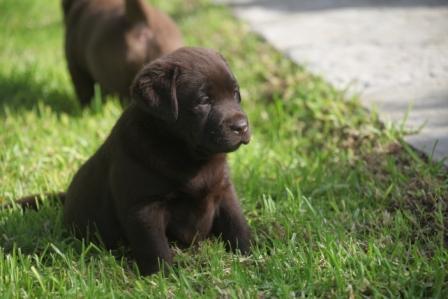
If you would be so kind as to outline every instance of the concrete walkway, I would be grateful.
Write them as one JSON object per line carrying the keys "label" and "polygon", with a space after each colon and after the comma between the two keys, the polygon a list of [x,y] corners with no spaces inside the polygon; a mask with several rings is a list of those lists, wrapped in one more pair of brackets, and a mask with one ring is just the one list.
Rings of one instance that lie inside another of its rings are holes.
{"label": "concrete walkway", "polygon": [[218,2],[231,5],[237,16],[249,23],[253,30],[262,35],[277,48],[298,63],[306,66],[312,71],[322,76],[337,87],[360,93],[365,106],[372,109],[378,109],[380,117],[385,121],[392,121],[401,124],[408,111],[406,126],[411,129],[423,128],[419,133],[406,137],[407,142],[430,155],[434,151],[433,158],[440,159],[448,157],[448,0],[222,0]]}

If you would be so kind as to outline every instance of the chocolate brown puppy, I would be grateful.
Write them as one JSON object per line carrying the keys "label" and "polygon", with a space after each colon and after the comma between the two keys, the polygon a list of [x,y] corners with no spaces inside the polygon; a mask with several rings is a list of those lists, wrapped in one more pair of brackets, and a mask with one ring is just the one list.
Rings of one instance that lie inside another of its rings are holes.
{"label": "chocolate brown puppy", "polygon": [[195,242],[211,236],[221,237],[229,249],[248,253],[250,234],[229,175],[226,154],[249,142],[250,136],[248,120],[240,105],[241,100],[237,81],[222,56],[211,50],[199,48],[182,48],[145,66],[137,76],[132,86],[133,102],[124,112],[101,147],[79,170],[69,186],[64,205],[64,219],[66,224],[73,227],[80,236],[84,237],[97,231],[106,247],[112,248],[123,242],[129,244],[140,270],[144,275],[158,271],[160,263],[172,263],[172,257],[169,242],[187,246]]}
{"label": "chocolate brown puppy", "polygon": [[135,76],[145,63],[149,62],[182,46],[183,44],[180,32],[173,21],[164,13],[146,4],[145,0],[62,0],[65,23],[65,51],[68,67],[77,96],[82,105],[89,104],[94,93],[94,84],[98,83],[105,94],[118,94],[122,100],[129,98],[130,86]]}

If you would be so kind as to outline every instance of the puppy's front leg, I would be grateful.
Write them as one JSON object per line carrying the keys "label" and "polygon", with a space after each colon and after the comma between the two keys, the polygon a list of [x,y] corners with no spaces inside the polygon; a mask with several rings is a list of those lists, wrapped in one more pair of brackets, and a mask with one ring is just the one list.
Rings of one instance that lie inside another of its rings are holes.
{"label": "puppy's front leg", "polygon": [[153,203],[132,208],[127,216],[127,220],[125,226],[126,234],[129,241],[139,269],[141,274],[146,275],[152,274],[160,270],[163,264],[172,264],[172,255],[165,232],[166,230],[166,214],[164,208],[157,203]]}
{"label": "puppy's front leg", "polygon": [[212,231],[214,235],[222,238],[226,245],[227,249],[234,251],[238,249],[244,254],[248,254],[250,250],[250,230],[243,214],[232,185],[230,185],[223,195],[220,205],[216,213],[213,224]]}

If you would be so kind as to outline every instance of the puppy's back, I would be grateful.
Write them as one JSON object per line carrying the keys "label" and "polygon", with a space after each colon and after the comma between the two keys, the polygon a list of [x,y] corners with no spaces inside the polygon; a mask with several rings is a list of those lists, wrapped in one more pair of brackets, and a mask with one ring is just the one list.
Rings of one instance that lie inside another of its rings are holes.
{"label": "puppy's back", "polygon": [[98,83],[106,93],[117,93],[121,96],[129,97],[129,87],[135,75],[144,63],[151,61],[182,46],[181,34],[174,22],[165,14],[150,6],[143,0],[66,0],[62,3],[70,10],[66,16],[67,31],[66,36],[66,44],[67,58],[90,74],[93,80]]}

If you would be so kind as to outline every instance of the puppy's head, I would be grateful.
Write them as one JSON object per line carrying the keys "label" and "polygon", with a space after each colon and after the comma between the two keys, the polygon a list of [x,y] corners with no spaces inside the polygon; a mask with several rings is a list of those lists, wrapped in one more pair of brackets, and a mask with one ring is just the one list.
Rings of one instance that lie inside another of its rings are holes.
{"label": "puppy's head", "polygon": [[132,87],[132,95],[141,107],[147,111],[150,116],[163,122],[170,134],[182,139],[193,149],[199,153],[206,154],[222,153],[236,150],[242,144],[247,144],[250,139],[250,133],[248,120],[240,105],[241,99],[238,84],[223,57],[213,50],[198,48],[182,48],[170,54],[158,59],[144,67],[141,72],[137,75]]}

